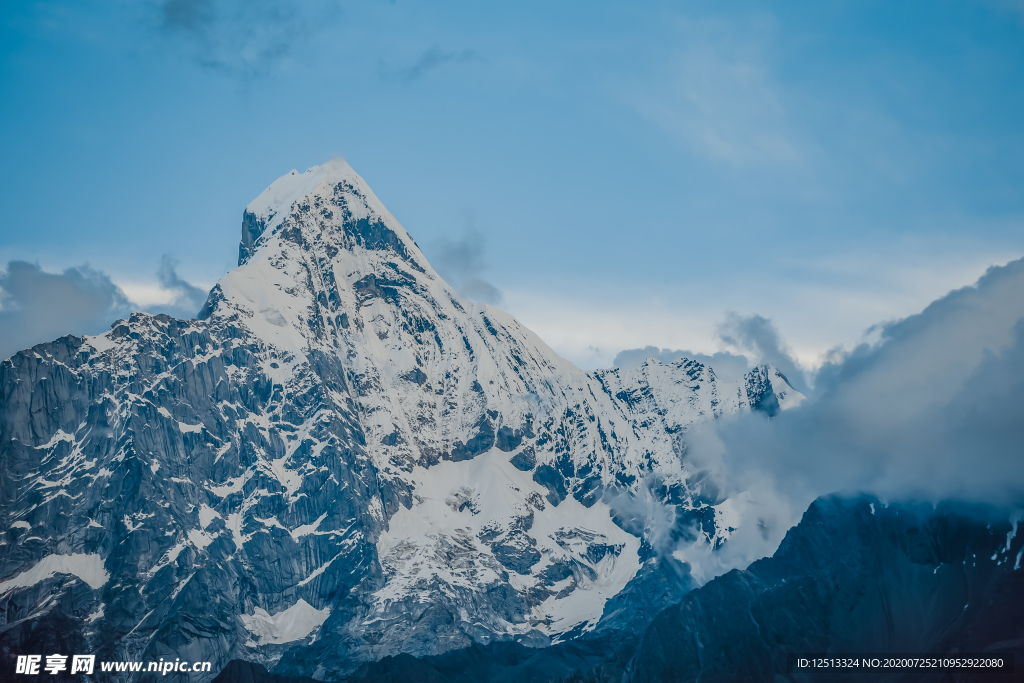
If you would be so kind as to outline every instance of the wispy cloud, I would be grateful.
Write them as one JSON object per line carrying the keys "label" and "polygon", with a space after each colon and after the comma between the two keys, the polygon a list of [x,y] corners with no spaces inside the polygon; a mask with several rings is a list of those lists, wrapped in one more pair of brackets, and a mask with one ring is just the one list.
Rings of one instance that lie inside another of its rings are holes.
{"label": "wispy cloud", "polygon": [[646,116],[695,153],[721,163],[739,166],[790,165],[801,161],[803,143],[789,114],[783,90],[772,74],[777,28],[770,15],[756,15],[734,20],[680,18],[677,24],[679,51],[670,59],[667,81],[632,94],[631,102]]}
{"label": "wispy cloud", "polygon": [[165,29],[174,30],[180,30],[197,34],[206,31],[212,23],[214,18],[212,0],[165,0],[160,7],[162,15],[162,24]]}
{"label": "wispy cloud", "polygon": [[438,241],[433,251],[431,262],[441,276],[464,296],[474,301],[498,304],[502,302],[502,292],[482,276],[486,266],[484,257],[485,247],[485,237],[480,233],[472,229],[460,238],[454,240],[445,238]]}
{"label": "wispy cloud", "polygon": [[163,255],[157,274],[161,288],[171,294],[172,299],[170,304],[159,306],[150,307],[151,312],[164,312],[179,318],[193,318],[206,302],[208,291],[202,288],[194,286],[180,277],[175,270],[180,263],[168,255]]}
{"label": "wispy cloud", "polygon": [[269,73],[295,50],[335,23],[341,12],[337,0],[313,0],[296,4],[285,0],[161,0],[153,6],[157,14],[157,25],[167,39],[180,46],[200,65],[207,68],[245,77],[263,76]]}
{"label": "wispy cloud", "polygon": [[717,330],[719,338],[725,345],[753,354],[758,362],[771,364],[783,373],[794,387],[805,394],[808,390],[803,371],[799,367],[791,351],[783,341],[777,329],[771,321],[759,315],[741,316],[731,312]]}
{"label": "wispy cloud", "polygon": [[420,80],[431,72],[450,64],[463,64],[484,61],[477,51],[469,49],[448,51],[436,46],[432,46],[423,52],[415,62],[408,66],[392,70],[382,69],[382,73],[387,77],[394,78],[404,84],[411,84]]}

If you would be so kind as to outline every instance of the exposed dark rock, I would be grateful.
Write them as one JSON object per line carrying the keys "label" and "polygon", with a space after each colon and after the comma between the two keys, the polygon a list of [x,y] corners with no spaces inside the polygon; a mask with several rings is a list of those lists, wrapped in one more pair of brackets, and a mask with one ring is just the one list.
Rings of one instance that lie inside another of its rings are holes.
{"label": "exposed dark rock", "polygon": [[518,469],[525,472],[531,471],[537,464],[535,451],[532,446],[528,446],[511,458],[510,462]]}
{"label": "exposed dark rock", "polygon": [[[790,531],[774,556],[754,563],[746,570],[734,570],[689,593],[680,603],[661,612],[646,631],[629,668],[630,679],[639,683],[669,681],[837,681],[836,673],[788,675],[787,653],[958,653],[1015,652],[1019,660],[1024,654],[1024,572],[1012,568],[1024,539],[1014,538],[1006,549],[1010,523],[991,509],[895,505],[886,507],[873,498],[850,501],[827,497],[812,504],[799,525]],[[873,681],[982,680],[968,674],[907,673],[870,675]],[[848,680],[866,680],[861,672]]]}

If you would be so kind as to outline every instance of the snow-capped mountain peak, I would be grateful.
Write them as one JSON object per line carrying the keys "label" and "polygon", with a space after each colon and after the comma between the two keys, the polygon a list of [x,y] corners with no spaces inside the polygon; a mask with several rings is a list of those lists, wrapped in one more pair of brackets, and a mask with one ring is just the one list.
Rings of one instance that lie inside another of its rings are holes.
{"label": "snow-capped mountain peak", "polygon": [[[622,607],[614,598],[633,592],[652,609],[687,586],[646,594],[645,581],[661,580],[647,521],[618,514],[611,503],[617,495],[654,496],[682,534],[697,534],[713,546],[724,541],[713,507],[723,502],[703,485],[685,458],[687,434],[697,425],[735,411],[784,409],[801,398],[775,369],[760,365],[739,382],[721,383],[709,367],[689,360],[588,373],[570,364],[509,314],[466,301],[434,272],[412,239],[347,163],[337,160],[277,179],[244,212],[239,265],[217,284],[197,321],[136,314],[96,338],[67,338],[18,354],[0,366],[0,389],[8,400],[0,414],[0,456],[15,475],[0,504],[8,539],[0,547],[0,580],[17,599],[13,620],[50,615],[73,638],[125,659],[254,660],[308,675],[307,661],[318,661],[321,676],[337,676],[368,660],[400,652],[424,654],[501,638],[545,644],[607,625],[638,629],[653,611]],[[60,568],[85,563],[58,559],[69,555],[103,565],[103,585],[75,583]]]}
{"label": "snow-capped mountain peak", "polygon": [[[341,157],[311,168],[302,173],[294,170],[275,181],[247,206],[244,213],[239,265],[243,265],[267,238],[277,233],[287,220],[296,225],[327,228],[350,224],[350,236],[364,247],[383,249],[390,248],[413,257],[420,267],[428,265],[411,237],[383,205],[366,183]],[[316,216],[326,220],[316,222]],[[336,213],[338,220],[333,222]]]}

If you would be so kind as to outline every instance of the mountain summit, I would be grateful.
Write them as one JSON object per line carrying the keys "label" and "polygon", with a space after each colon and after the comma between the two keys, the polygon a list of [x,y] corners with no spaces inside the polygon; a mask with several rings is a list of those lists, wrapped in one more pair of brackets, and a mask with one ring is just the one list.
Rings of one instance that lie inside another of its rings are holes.
{"label": "mountain summit", "polygon": [[510,314],[465,300],[437,275],[409,235],[345,161],[336,160],[277,180],[244,210],[238,267],[216,284],[197,321],[136,313],[99,337],[66,337],[22,352],[0,364],[0,470],[9,474],[0,487],[0,614],[0,646],[7,652],[90,652],[100,659],[213,661],[215,673],[232,658],[259,662],[279,673],[332,679],[389,654],[433,655],[475,643],[512,639],[539,647],[611,626],[637,631],[694,585],[684,566],[657,554],[652,520],[617,508],[621,496],[652,496],[669,515],[673,535],[718,546],[729,538],[728,505],[685,458],[687,433],[699,423],[752,408],[772,414],[802,399],[777,370],[760,365],[738,383],[719,382],[712,368],[690,360],[586,373],[560,357]]}

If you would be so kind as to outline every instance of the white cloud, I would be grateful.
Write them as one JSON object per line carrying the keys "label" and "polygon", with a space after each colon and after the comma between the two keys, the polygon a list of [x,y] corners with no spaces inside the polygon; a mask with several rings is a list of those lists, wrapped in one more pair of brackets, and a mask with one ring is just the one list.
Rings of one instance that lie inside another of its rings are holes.
{"label": "white cloud", "polygon": [[[736,523],[738,538],[752,538],[761,531],[767,543],[755,545],[753,554],[739,543],[711,569],[720,572],[770,553],[814,497],[837,492],[845,494],[870,493],[889,500],[958,501],[1012,508],[1024,502],[1024,471],[1020,461],[1024,430],[1024,304],[1024,259],[990,270],[975,286],[959,289],[928,305],[922,312],[885,327],[876,346],[864,345],[820,368],[814,398],[768,421],[752,414],[721,421],[690,435],[688,457],[695,468],[707,472],[723,495],[743,501]],[[683,555],[710,567],[701,547],[681,549]]]}

